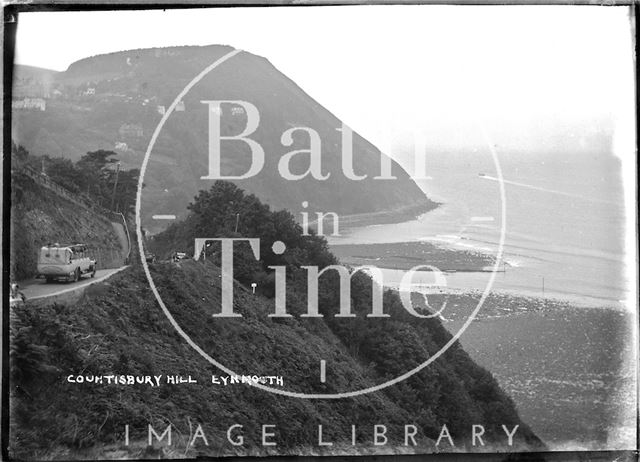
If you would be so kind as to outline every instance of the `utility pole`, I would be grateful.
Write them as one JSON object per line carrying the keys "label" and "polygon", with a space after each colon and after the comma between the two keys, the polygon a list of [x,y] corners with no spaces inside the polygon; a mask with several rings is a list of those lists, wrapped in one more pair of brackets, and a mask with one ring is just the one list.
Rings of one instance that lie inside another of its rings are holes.
{"label": "utility pole", "polygon": [[120,166],[120,162],[116,163],[116,174],[112,195],[111,205],[110,209],[112,210],[114,209],[114,205],[116,190],[118,182],[119,172]]}

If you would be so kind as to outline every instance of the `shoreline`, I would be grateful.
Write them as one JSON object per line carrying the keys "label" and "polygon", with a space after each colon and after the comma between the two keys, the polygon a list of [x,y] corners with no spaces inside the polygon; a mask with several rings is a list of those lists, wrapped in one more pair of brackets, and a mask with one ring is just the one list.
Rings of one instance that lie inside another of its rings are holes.
{"label": "shoreline", "polygon": [[[491,290],[488,294],[481,308],[472,320],[471,325],[480,322],[520,315],[562,315],[562,313],[587,312],[598,312],[621,316],[633,316],[634,312],[609,305],[581,303],[570,300],[548,297],[544,298],[514,293],[506,291],[495,291]],[[410,292],[411,301],[414,308],[430,310],[432,313],[439,312],[435,317],[445,325],[453,323],[465,322],[477,306],[482,296],[482,291],[477,290],[451,289],[437,289],[430,291]],[[399,289],[386,287],[399,294]]]}
{"label": "shoreline", "polygon": [[[536,307],[536,309],[530,310],[516,310],[524,312],[538,312],[546,310],[583,309],[614,311],[624,314],[631,315],[635,313],[620,304],[600,302],[595,299],[585,296],[563,297],[558,294],[554,294],[543,297],[537,294],[507,289],[491,289],[489,292],[486,300],[479,314],[483,312],[486,308],[492,309],[488,305],[496,302],[497,298],[501,302],[508,303],[522,304],[529,303]],[[415,294],[419,295],[451,297],[451,296],[464,297],[468,297],[479,300],[483,293],[483,290],[447,287],[443,288],[435,288],[421,292],[411,291],[412,295]],[[387,289],[399,292],[398,287],[385,286]]]}
{"label": "shoreline", "polygon": [[444,272],[486,272],[488,268],[492,268],[496,260],[494,256],[483,252],[472,250],[453,249],[426,241],[408,241],[408,242],[374,244],[330,244],[331,251],[341,262],[351,265],[365,265],[380,262],[385,268],[399,270],[409,270],[419,264],[428,264]]}
{"label": "shoreline", "polygon": [[[606,447],[623,448],[629,444],[633,418],[626,410],[637,406],[633,393],[636,387],[632,377],[625,372],[631,352],[626,345],[633,336],[636,302],[624,291],[597,285],[589,287],[588,278],[583,279],[580,272],[569,272],[563,275],[546,271],[520,254],[503,254],[500,266],[507,272],[497,276],[483,304],[458,341],[473,359],[492,373],[502,388],[514,401],[522,417],[551,450],[575,450]],[[404,272],[420,264],[432,264],[442,270],[455,269],[457,273],[442,272],[447,279],[447,285],[436,285],[432,271],[418,271],[408,291],[415,310],[430,310],[450,334],[455,335],[476,307],[484,292],[484,285],[489,279],[489,273],[481,274],[488,261],[495,265],[495,252],[449,235],[414,240],[406,228],[396,234],[389,227],[376,231],[377,222],[364,225],[373,228],[361,235],[371,237],[370,243],[347,238],[329,245],[342,264],[356,266],[369,264],[382,269],[384,288],[399,293],[399,282]],[[547,277],[546,291],[539,285],[540,273]],[[581,283],[566,284],[571,278],[580,279]],[[391,242],[379,243],[387,237]]]}
{"label": "shoreline", "polygon": [[[399,287],[402,274],[420,265],[429,265],[440,271],[440,275],[446,277],[447,283],[436,286],[436,292],[455,294],[467,293],[481,295],[495,265],[496,256],[489,252],[484,252],[480,249],[457,249],[452,246],[425,240],[388,243],[330,244],[331,251],[344,264],[350,266],[362,266],[371,265],[380,269],[384,275],[384,279],[377,282],[388,288],[395,289]],[[590,308],[604,308],[630,312],[634,308],[624,294],[620,294],[620,299],[611,293],[608,297],[575,292],[563,292],[563,287],[547,285],[547,290],[541,290],[522,266],[511,261],[508,256],[503,256],[502,261],[495,272],[500,274],[490,292],[515,297],[540,299]],[[434,278],[434,270],[425,267],[416,271],[412,285],[433,294]]]}
{"label": "shoreline", "polygon": [[[394,209],[375,212],[365,212],[363,213],[340,215],[340,224],[341,230],[346,231],[350,230],[354,228],[376,225],[391,224],[396,224],[415,219],[420,216],[436,209],[444,204],[432,200],[425,196],[425,202],[415,203],[407,205]],[[316,224],[317,220],[308,222],[311,225]]]}
{"label": "shoreline", "polygon": [[[629,369],[634,357],[634,313],[594,308],[585,309],[568,302],[543,303],[539,300],[490,295],[475,319],[461,335],[459,341],[465,350],[478,364],[490,370],[503,389],[515,402],[520,415],[551,450],[579,450],[585,447],[624,448],[635,440],[632,430],[635,426],[636,390],[635,372]],[[447,320],[442,324],[452,335],[460,329],[465,321],[463,316],[450,316],[444,311]],[[476,301],[469,298],[460,297],[460,302],[467,305]]]}

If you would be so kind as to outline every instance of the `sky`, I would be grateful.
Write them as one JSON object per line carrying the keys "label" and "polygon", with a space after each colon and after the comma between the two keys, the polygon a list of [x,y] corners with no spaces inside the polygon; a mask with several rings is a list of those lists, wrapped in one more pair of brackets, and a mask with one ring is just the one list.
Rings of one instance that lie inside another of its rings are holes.
{"label": "sky", "polygon": [[368,5],[327,7],[230,8],[104,12],[58,12],[24,13],[19,16],[15,62],[63,71],[74,61],[91,55],[138,48],[189,45],[225,44],[263,56],[347,124],[383,148],[412,139],[408,134],[418,132],[433,146],[448,148],[472,147],[480,143],[482,125],[500,145],[516,148],[529,147],[543,139],[562,144],[551,148],[587,149],[593,133],[610,127],[627,141],[617,141],[619,151],[627,151],[633,125],[634,76],[631,32],[628,7],[570,6],[533,6]]}

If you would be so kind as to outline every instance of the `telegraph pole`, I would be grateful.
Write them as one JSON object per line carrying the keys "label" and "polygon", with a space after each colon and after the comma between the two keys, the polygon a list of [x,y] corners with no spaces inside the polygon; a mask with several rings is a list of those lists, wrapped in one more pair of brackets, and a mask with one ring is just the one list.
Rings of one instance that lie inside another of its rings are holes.
{"label": "telegraph pole", "polygon": [[119,172],[120,166],[120,162],[119,162],[117,163],[116,164],[116,175],[112,194],[112,198],[111,205],[110,209],[113,210],[114,209],[114,205],[116,190],[118,182]]}

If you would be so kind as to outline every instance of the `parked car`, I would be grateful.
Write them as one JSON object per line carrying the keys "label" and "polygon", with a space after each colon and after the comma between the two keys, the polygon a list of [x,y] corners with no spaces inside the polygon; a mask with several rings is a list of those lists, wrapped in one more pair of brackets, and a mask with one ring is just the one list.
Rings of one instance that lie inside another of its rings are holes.
{"label": "parked car", "polygon": [[52,245],[43,246],[40,251],[37,267],[38,274],[46,279],[47,283],[62,279],[69,281],[78,281],[83,275],[88,274],[93,278],[96,273],[96,261],[88,256],[86,244],[61,245],[56,243]]}
{"label": "parked car", "polygon": [[147,252],[146,254],[145,252],[145,259],[147,263],[154,263],[156,260],[156,255],[152,253]]}
{"label": "parked car", "polygon": [[174,262],[178,262],[189,258],[187,254],[184,252],[174,252],[172,259]]}

